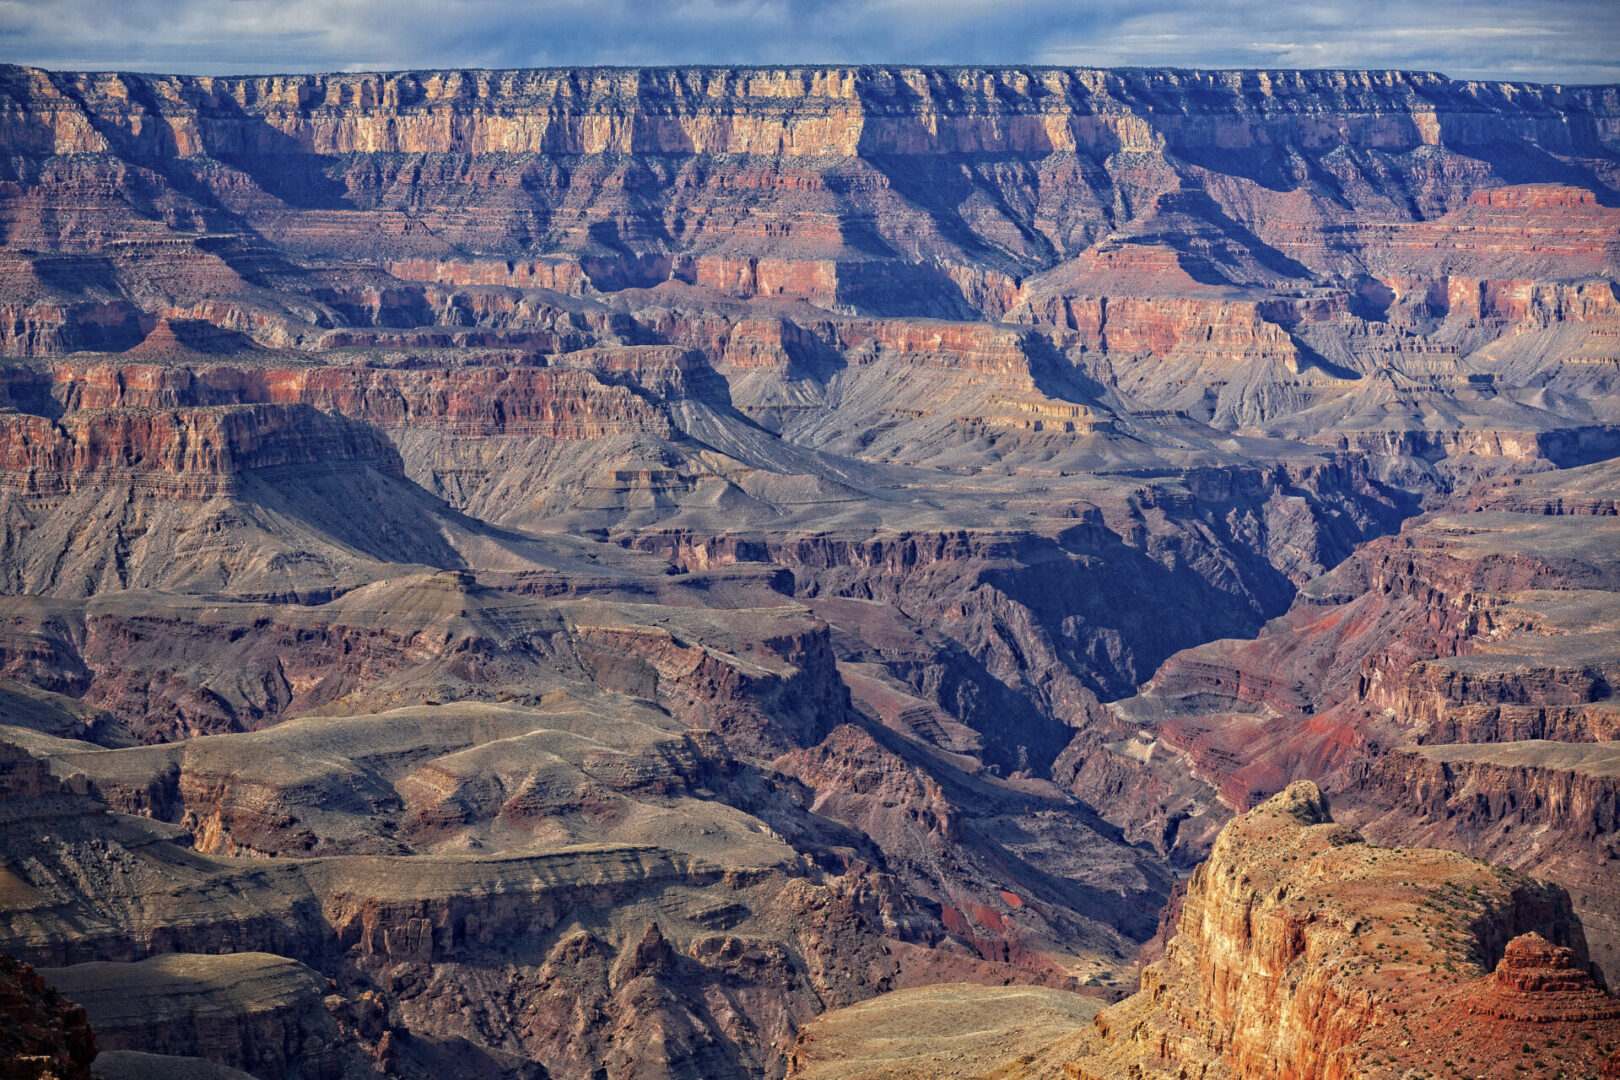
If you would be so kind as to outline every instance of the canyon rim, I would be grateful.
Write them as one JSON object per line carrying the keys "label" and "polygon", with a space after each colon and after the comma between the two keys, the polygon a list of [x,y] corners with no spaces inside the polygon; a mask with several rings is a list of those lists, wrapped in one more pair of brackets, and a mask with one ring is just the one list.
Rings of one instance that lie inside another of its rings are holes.
{"label": "canyon rim", "polygon": [[1620,89],[1620,85],[1461,79],[1419,70],[836,65],[471,68],[270,75],[163,75],[0,64],[0,1078],[521,1078],[800,1077],[1339,1078],[1620,1077]]}

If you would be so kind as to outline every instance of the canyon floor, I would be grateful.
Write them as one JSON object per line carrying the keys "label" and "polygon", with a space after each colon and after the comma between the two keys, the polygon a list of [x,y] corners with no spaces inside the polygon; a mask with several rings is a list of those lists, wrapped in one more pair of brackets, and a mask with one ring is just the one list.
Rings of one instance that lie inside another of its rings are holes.
{"label": "canyon floor", "polygon": [[1241,1077],[1620,1076],[1620,819],[1620,88],[1464,82],[1426,73],[904,68],[586,69],[202,78],[0,69],[0,1018],[0,1076],[207,1078]]}

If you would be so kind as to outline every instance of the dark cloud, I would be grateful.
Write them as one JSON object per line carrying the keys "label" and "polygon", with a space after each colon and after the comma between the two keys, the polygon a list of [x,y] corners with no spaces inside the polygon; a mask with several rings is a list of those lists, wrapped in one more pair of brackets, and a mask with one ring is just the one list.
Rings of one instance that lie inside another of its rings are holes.
{"label": "dark cloud", "polygon": [[1620,0],[980,0],[545,0],[530,5],[503,0],[0,0],[0,58],[51,67],[225,73],[426,67],[878,62],[1246,67],[1393,67],[1438,70],[1457,77],[1620,83]]}

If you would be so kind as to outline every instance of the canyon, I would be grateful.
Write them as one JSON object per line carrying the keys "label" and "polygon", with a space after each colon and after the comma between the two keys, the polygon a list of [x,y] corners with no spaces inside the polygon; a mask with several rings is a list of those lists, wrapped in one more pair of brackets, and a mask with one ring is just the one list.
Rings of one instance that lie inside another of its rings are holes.
{"label": "canyon", "polygon": [[[1439,849],[1376,847],[1334,818],[1318,786],[1301,780],[1227,825],[1188,885],[1162,957],[1144,967],[1139,992],[1112,1006],[1090,1010],[1090,1023],[1031,1024],[1031,1005],[986,988],[958,989],[959,1032],[997,1031],[996,1062],[973,1061],[952,1052],[950,1041],[922,1037],[916,1003],[896,1004],[852,1038],[838,1030],[877,1003],[831,1012],[808,1026],[795,1049],[790,1076],[974,1075],[1078,1078],[1206,1076],[1594,1076],[1620,1062],[1620,1000],[1606,993],[1587,967],[1584,941],[1566,893],[1533,879]],[[919,1044],[941,1058],[918,1068]]]}
{"label": "canyon", "polygon": [[[851,67],[580,69],[213,77],[64,72],[0,65],[0,1015],[27,1018],[0,1075],[590,1078],[981,1075],[1314,1077],[1620,1072],[1620,637],[1620,87],[1471,82],[1420,72]],[[1455,1044],[1434,1043],[1436,1016],[1468,1017]]]}

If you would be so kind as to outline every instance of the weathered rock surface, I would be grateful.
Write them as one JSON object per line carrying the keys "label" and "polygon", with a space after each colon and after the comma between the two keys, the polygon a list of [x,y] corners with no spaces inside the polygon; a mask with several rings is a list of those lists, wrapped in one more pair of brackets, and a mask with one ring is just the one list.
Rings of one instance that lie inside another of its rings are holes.
{"label": "weathered rock surface", "polygon": [[[1601,991],[1585,969],[1584,940],[1563,892],[1445,851],[1373,848],[1347,827],[1335,824],[1317,787],[1301,781],[1228,826],[1192,880],[1165,958],[1144,970],[1142,991],[1098,1016],[1089,1042],[1078,1046],[1067,1072],[1080,1077],[1114,1077],[1135,1068],[1147,1075],[1176,1075],[1179,1069],[1242,1077],[1397,1075],[1417,1066],[1442,1075],[1513,1075],[1517,1072],[1592,1071],[1620,1031],[1620,1002]],[[1567,975],[1530,975],[1547,935],[1575,947],[1544,961]],[[1494,1023],[1445,1023],[1458,1015],[1489,1016]]]}
{"label": "weathered rock surface", "polygon": [[63,996],[30,966],[8,957],[0,957],[0,1075],[9,1080],[85,1080],[91,1075],[90,1064],[97,1055],[97,1044],[83,1008]]}
{"label": "weathered rock surface", "polygon": [[[440,1077],[780,1076],[813,1017],[884,992],[971,981],[1066,1014],[1071,988],[1114,1000],[1131,985],[1136,954],[1227,817],[1301,776],[1320,776],[1372,836],[1467,848],[1567,884],[1598,961],[1610,963],[1614,648],[1613,461],[1620,452],[1620,101],[1614,88],[1458,82],[1435,74],[831,67],[398,73],[216,78],[64,73],[4,66],[0,88],[0,947],[50,967],[105,974],[268,955],[324,981],[320,1000],[265,1010],[203,978],[211,1032],[117,1024],[105,1076],[229,1067]],[[1010,1007],[981,1014],[1011,1040]],[[1566,970],[1531,949],[1523,970]]]}
{"label": "weathered rock surface", "polygon": [[102,1050],[132,1049],[185,1057],[203,1057],[265,1078],[295,1075],[315,1078],[344,1076],[344,1049],[339,1043],[337,1025],[323,1008],[324,982],[316,973],[292,960],[258,953],[241,953],[225,956],[169,954],[129,964],[95,962],[42,971],[42,977],[56,990],[82,1003]]}
{"label": "weathered rock surface", "polygon": [[1607,484],[1614,465],[1606,463],[1506,483],[1493,481],[1468,498],[1476,512],[1435,515],[1410,522],[1399,536],[1380,539],[1305,589],[1289,612],[1252,641],[1218,641],[1171,657],[1140,695],[1111,708],[1098,732],[1079,737],[1058,763],[1073,788],[1094,797],[1136,785],[1128,801],[1107,812],[1153,841],[1156,821],[1175,821],[1166,847],[1179,842],[1190,859],[1229,809],[1243,809],[1297,777],[1315,777],[1334,792],[1343,813],[1379,842],[1451,847],[1558,881],[1575,897],[1595,957],[1607,973],[1615,962],[1617,898],[1612,885],[1616,837],[1613,742],[1619,729],[1612,691],[1617,668],[1615,535],[1603,515],[1547,513]]}
{"label": "weathered rock surface", "polygon": [[[344,1036],[382,1069],[427,1076],[438,1066],[521,1074],[526,1059],[568,1076],[612,1060],[628,1070],[652,1053],[672,1072],[766,1072],[806,1018],[830,1004],[849,1003],[887,987],[950,977],[1081,980],[1069,966],[1120,967],[1127,941],[1080,907],[1103,890],[1132,888],[1151,898],[1164,887],[1152,869],[1095,859],[1111,843],[1103,832],[1090,853],[1096,892],[1069,883],[1059,890],[1035,865],[992,865],[993,879],[939,871],[925,883],[980,895],[1016,916],[1004,925],[984,906],[972,933],[922,898],[893,836],[897,874],[875,841],[820,814],[801,784],[748,766],[651,704],[552,697],[538,709],[463,704],[365,717],[289,721],[258,733],[111,751],[13,727],[7,736],[48,755],[50,761],[16,750],[7,813],[5,864],[14,869],[2,930],[9,949],[77,971],[116,971],[183,952],[274,951],[327,971],[339,986],[333,1014]],[[972,815],[1030,813],[1032,798],[983,783]],[[198,1051],[136,1031],[118,1045],[186,1055]],[[994,933],[1007,941],[1041,941],[1045,951],[993,948]],[[143,817],[107,814],[96,795]],[[1066,807],[1054,791],[1043,798],[1050,814]]]}
{"label": "weathered rock surface", "polygon": [[244,407],[163,411],[127,410],[72,412],[59,421],[23,414],[6,415],[0,428],[0,470],[13,493],[29,496],[62,496],[84,488],[126,481],[138,488],[150,488],[168,497],[199,499],[226,493],[238,473],[258,469],[376,464],[385,471],[398,469],[397,455],[367,427],[348,424],[308,409],[250,406]]}
{"label": "weathered rock surface", "polygon": [[984,1077],[1331,1077],[1596,1075],[1620,1035],[1620,1001],[1601,988],[1586,961],[1579,925],[1562,890],[1449,852],[1372,847],[1350,828],[1333,822],[1318,787],[1301,781],[1229,824],[1190,881],[1163,957],[1146,966],[1138,993],[1097,1013],[1089,1024],[1052,1019],[1053,1008],[1073,1016],[1083,1008],[980,987],[891,994],[821,1018],[800,1037],[789,1076],[912,1078],[948,1075]]}

